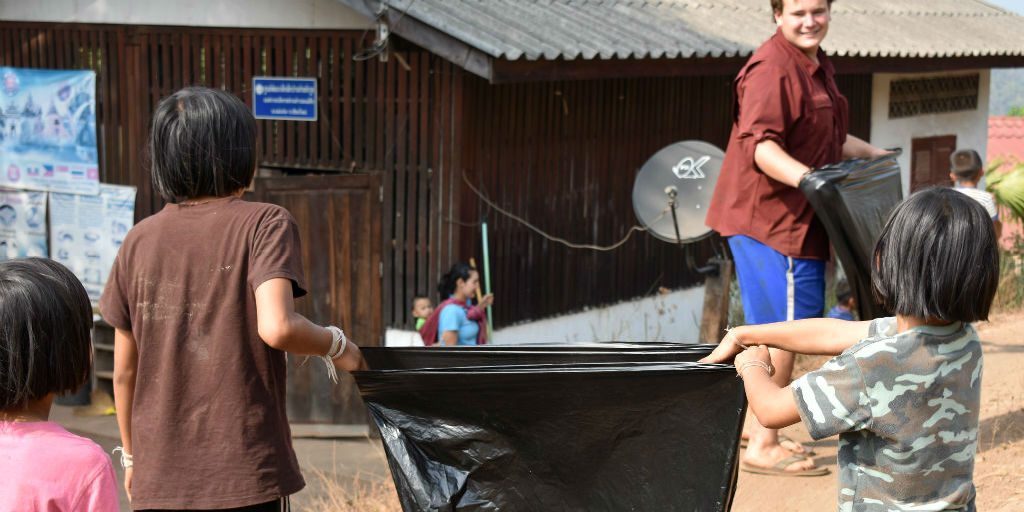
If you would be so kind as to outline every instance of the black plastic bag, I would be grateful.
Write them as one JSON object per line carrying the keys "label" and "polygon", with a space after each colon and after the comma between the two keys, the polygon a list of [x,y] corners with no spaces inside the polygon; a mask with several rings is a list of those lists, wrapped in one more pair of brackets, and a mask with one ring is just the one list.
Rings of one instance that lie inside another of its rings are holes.
{"label": "black plastic bag", "polygon": [[889,315],[874,299],[870,281],[874,245],[891,211],[903,200],[900,169],[896,159],[901,153],[897,151],[891,155],[873,160],[849,160],[817,169],[800,181],[800,188],[814,209],[817,217],[823,223],[836,254],[846,274],[856,301],[860,320],[867,320]]}
{"label": "black plastic bag", "polygon": [[733,366],[692,363],[599,363],[559,365],[526,365],[356,372],[355,379],[380,433],[404,511],[720,511],[729,509],[734,490],[738,442],[746,400]]}
{"label": "black plastic bag", "polygon": [[694,362],[710,354],[715,345],[681,344],[671,344],[644,346],[638,345],[630,346],[621,344],[588,344],[575,346],[559,345],[482,346],[450,347],[362,347],[362,354],[371,370],[441,368],[475,366],[489,366],[618,362]]}

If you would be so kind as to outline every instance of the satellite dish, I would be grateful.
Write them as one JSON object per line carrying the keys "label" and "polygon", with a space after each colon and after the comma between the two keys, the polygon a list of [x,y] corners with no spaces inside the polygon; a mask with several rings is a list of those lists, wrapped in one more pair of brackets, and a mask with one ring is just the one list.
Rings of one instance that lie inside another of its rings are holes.
{"label": "satellite dish", "polygon": [[668,146],[660,150],[646,162],[636,176],[632,196],[634,210],[640,224],[658,239],[673,243],[689,243],[697,241],[710,234],[712,230],[705,225],[706,214],[721,168],[725,152],[710,143],[699,141],[683,141]]}

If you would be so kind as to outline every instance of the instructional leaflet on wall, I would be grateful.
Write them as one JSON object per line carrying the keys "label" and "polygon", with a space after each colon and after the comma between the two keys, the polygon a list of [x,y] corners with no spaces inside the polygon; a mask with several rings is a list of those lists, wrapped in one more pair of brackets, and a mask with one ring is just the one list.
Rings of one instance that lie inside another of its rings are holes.
{"label": "instructional leaflet on wall", "polygon": [[22,191],[6,189],[0,189],[0,260],[30,257],[47,257],[47,233],[46,218],[47,196],[45,192]]}
{"label": "instructional leaflet on wall", "polygon": [[57,193],[50,194],[50,236],[51,258],[69,267],[82,281],[93,303],[99,300],[118,250],[125,236],[133,225],[136,188],[101,184],[98,195],[92,196]]}
{"label": "instructional leaflet on wall", "polygon": [[94,71],[33,69],[0,67],[0,185],[11,188],[95,195],[99,188],[98,153],[97,149],[95,75]]}

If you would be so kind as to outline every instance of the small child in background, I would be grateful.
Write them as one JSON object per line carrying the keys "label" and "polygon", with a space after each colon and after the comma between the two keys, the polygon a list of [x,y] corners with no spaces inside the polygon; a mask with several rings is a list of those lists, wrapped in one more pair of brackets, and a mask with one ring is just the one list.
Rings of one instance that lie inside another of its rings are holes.
{"label": "small child in background", "polygon": [[825,315],[829,318],[851,321],[855,320],[853,311],[856,306],[856,303],[851,291],[847,288],[837,287],[837,304]]}
{"label": "small child in background", "polygon": [[431,300],[427,297],[423,296],[415,296],[412,302],[412,316],[416,319],[415,324],[415,328],[418,332],[433,312],[435,310]]}
{"label": "small child in background", "polygon": [[954,152],[950,158],[951,167],[949,176],[953,183],[954,190],[964,194],[981,204],[991,218],[995,229],[997,239],[1001,237],[1002,228],[997,207],[993,195],[978,187],[984,173],[983,163],[979,154],[975,150],[963,149]]}
{"label": "small child in background", "polygon": [[[971,198],[947,188],[934,188],[916,193],[894,209],[875,246],[872,279],[875,297],[896,316],[857,323],[831,319],[811,319],[733,328],[704,362],[719,363],[734,359],[754,416],[767,428],[782,428],[801,421],[815,440],[838,434],[839,510],[975,510],[974,462],[978,437],[983,350],[970,323],[987,319],[999,279],[999,259],[994,228],[986,210]],[[837,356],[784,388],[773,382],[769,346],[798,353]]]}
{"label": "small child in background", "polygon": [[116,512],[119,508],[116,479],[110,458],[95,442],[72,434],[48,419],[55,395],[76,391],[89,378],[92,359],[90,336],[92,312],[87,294],[77,277],[60,264],[48,259],[32,258],[0,262],[0,361],[0,476],[0,510],[26,512],[60,511]]}

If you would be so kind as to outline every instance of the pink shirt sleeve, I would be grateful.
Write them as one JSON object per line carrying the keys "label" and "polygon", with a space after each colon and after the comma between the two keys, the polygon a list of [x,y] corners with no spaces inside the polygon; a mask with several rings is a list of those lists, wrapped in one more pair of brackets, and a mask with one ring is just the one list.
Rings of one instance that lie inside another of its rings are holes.
{"label": "pink shirt sleeve", "polygon": [[91,482],[84,488],[75,505],[73,510],[92,511],[102,512],[109,511],[115,512],[119,510],[119,499],[116,478],[111,461],[107,459],[103,465],[99,468]]}

